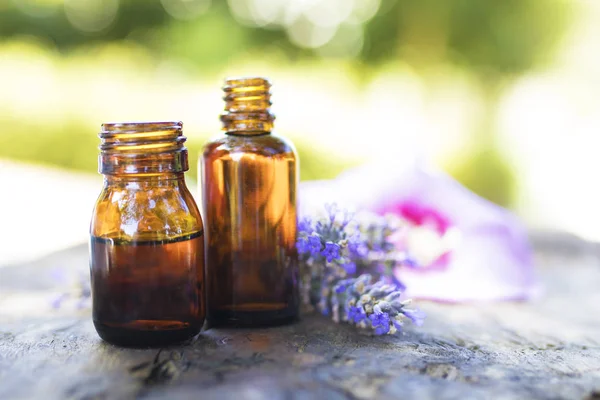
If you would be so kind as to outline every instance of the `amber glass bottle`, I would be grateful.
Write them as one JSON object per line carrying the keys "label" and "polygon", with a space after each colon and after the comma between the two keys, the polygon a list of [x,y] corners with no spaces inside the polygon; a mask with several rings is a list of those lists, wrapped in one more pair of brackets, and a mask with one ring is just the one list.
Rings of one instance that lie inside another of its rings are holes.
{"label": "amber glass bottle", "polygon": [[200,161],[200,172],[202,179],[203,214],[207,227],[206,238],[207,318],[210,325],[256,326],[280,324],[294,320],[298,314],[298,265],[295,244],[297,227],[296,204],[296,191],[298,179],[298,162],[294,146],[288,141],[272,134],[274,117],[270,111],[270,82],[261,78],[238,78],[227,80],[224,87],[226,107],[221,117],[225,134],[206,145]]}
{"label": "amber glass bottle", "polygon": [[185,138],[182,134],[182,124],[175,122],[152,123],[104,124],[100,135],[101,141],[99,163],[99,170],[104,176],[104,185],[95,207],[91,223],[90,260],[94,325],[99,335],[108,342],[128,346],[156,346],[179,342],[194,336],[200,331],[205,318],[204,295],[204,248],[203,223],[197,206],[184,181],[184,173],[188,168],[187,150],[184,146]]}

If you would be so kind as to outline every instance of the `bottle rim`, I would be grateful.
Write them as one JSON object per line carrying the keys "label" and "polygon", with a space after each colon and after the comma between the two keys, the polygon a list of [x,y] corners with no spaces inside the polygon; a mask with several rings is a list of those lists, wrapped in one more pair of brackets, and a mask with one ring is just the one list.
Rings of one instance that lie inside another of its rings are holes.
{"label": "bottle rim", "polygon": [[271,83],[268,79],[261,77],[232,77],[225,79],[223,87],[225,106],[224,112],[220,115],[220,119],[223,125],[222,130],[228,134],[243,135],[253,135],[267,133],[271,132],[273,128],[275,117],[271,111]]}
{"label": "bottle rim", "polygon": [[100,136],[115,134],[134,133],[139,133],[160,131],[181,130],[183,129],[183,123],[180,121],[163,121],[157,122],[135,121],[129,122],[109,122],[101,124],[101,129]]}
{"label": "bottle rim", "polygon": [[184,144],[187,139],[183,134],[183,123],[179,121],[168,121],[164,122],[114,122],[102,124],[99,135],[100,139],[99,172],[103,174],[152,174],[175,173],[187,171],[189,167],[187,156],[187,150]]}

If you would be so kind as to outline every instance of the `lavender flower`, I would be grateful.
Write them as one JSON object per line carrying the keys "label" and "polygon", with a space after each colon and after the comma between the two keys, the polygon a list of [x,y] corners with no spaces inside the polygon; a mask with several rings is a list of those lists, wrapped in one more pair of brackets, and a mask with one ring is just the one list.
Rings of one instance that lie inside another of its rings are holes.
{"label": "lavender flower", "polygon": [[70,273],[66,270],[61,269],[52,272],[52,276],[58,286],[63,287],[65,291],[55,296],[49,301],[50,305],[53,309],[72,308],[79,310],[89,308],[91,305],[91,293],[90,282],[88,273]]}
{"label": "lavender flower", "polygon": [[305,303],[313,306],[324,315],[330,316],[336,322],[343,321],[365,329],[371,329],[376,335],[393,334],[401,330],[403,322],[407,319],[419,326],[422,322],[425,315],[417,309],[408,309],[404,307],[409,302],[400,300],[405,286],[395,278],[393,272],[395,267],[414,266],[414,260],[408,256],[409,252],[398,252],[393,243],[393,236],[402,225],[398,220],[372,215],[365,219],[359,220],[354,219],[354,215],[339,209],[334,203],[325,206],[326,213],[324,217],[315,219],[303,218],[299,224],[299,235],[297,241],[297,247],[301,262],[301,282],[302,298]]}
{"label": "lavender flower", "polygon": [[320,253],[322,245],[321,240],[318,234],[314,233],[307,237],[309,238],[308,239],[309,251],[313,256],[319,253]]}
{"label": "lavender flower", "polygon": [[353,275],[356,273],[357,269],[356,263],[352,262],[348,262],[342,265],[342,266],[348,275]]}
{"label": "lavender flower", "polygon": [[308,239],[305,237],[299,237],[296,244],[297,249],[299,254],[304,254],[310,252],[310,245]]}
{"label": "lavender flower", "polygon": [[332,204],[325,204],[325,206],[324,207],[327,213],[329,221],[333,224],[334,221],[336,217],[336,215],[338,211],[337,205],[334,203],[330,203]]}
{"label": "lavender flower", "polygon": [[426,315],[424,312],[418,309],[404,309],[404,315],[411,320],[413,324],[417,326],[421,326],[424,322]]}
{"label": "lavender flower", "polygon": [[301,232],[312,232],[313,228],[311,219],[307,217],[303,217],[298,223],[298,231]]}
{"label": "lavender flower", "polygon": [[417,269],[419,265],[418,264],[415,259],[410,257],[411,256],[406,256],[402,261],[402,265],[408,267],[408,268]]}
{"label": "lavender flower", "polygon": [[373,327],[376,328],[382,326],[386,325],[385,326],[389,327],[389,323],[390,319],[388,314],[380,311],[381,312],[375,312],[368,317],[371,321]]}
{"label": "lavender flower", "polygon": [[353,322],[357,324],[366,319],[367,317],[364,311],[361,307],[351,306],[348,308],[347,315],[347,319],[349,322]]}
{"label": "lavender flower", "polygon": [[366,242],[361,238],[360,232],[356,232],[348,239],[348,247],[350,251],[354,256],[361,257],[365,257],[368,253],[369,249]]}
{"label": "lavender flower", "polygon": [[325,247],[321,254],[326,257],[327,262],[330,263],[334,260],[336,260],[340,258],[340,247],[338,244],[331,242],[326,242]]}
{"label": "lavender flower", "polygon": [[50,303],[51,307],[55,309],[59,309],[62,305],[65,300],[69,297],[69,294],[65,293],[61,293],[53,298]]}
{"label": "lavender flower", "polygon": [[382,335],[386,334],[390,332],[389,318],[390,317],[386,318],[385,323],[379,324],[381,325],[374,326],[375,330],[375,335]]}
{"label": "lavender flower", "polygon": [[400,301],[402,293],[395,286],[388,284],[381,280],[372,283],[372,277],[366,273],[357,278],[347,279],[335,284],[332,296],[337,298],[330,302],[336,313],[342,312],[341,320],[368,328],[364,323],[367,319],[376,335],[391,334],[395,333],[401,329],[402,323],[405,319],[409,319],[416,325],[421,325],[425,314],[417,309],[407,309],[406,305],[411,301]]}

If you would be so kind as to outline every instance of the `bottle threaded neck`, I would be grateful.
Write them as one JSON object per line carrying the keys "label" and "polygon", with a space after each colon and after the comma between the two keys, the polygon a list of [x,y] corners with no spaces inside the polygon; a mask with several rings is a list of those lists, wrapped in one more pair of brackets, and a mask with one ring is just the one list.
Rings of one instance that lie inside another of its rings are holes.
{"label": "bottle threaded neck", "polygon": [[187,151],[184,145],[186,138],[183,134],[182,122],[130,122],[126,123],[103,123],[99,136],[101,140],[99,162],[99,172],[106,175],[132,174],[139,175],[158,175],[168,173],[178,173],[189,170]]}
{"label": "bottle threaded neck", "polygon": [[271,84],[268,79],[257,77],[248,77],[246,78],[227,78],[223,87],[225,104],[225,111],[221,115],[221,120],[223,124],[223,130],[230,134],[249,135],[267,133],[272,131],[275,118],[270,109],[271,104]]}

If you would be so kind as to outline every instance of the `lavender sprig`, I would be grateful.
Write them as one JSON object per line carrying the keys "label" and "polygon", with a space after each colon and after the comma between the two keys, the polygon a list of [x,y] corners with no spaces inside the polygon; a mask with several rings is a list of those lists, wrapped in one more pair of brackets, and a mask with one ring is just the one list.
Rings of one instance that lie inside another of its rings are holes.
{"label": "lavender sprig", "polygon": [[89,273],[78,273],[76,276],[76,280],[74,283],[66,270],[61,269],[52,271],[52,277],[58,285],[65,286],[70,286],[69,290],[59,293],[50,300],[50,306],[55,309],[65,308],[67,305],[78,310],[86,309],[91,307],[91,290],[90,286]]}
{"label": "lavender sprig", "polygon": [[358,277],[340,281],[334,286],[331,307],[335,309],[333,313],[335,322],[344,321],[364,328],[371,327],[376,335],[393,334],[401,330],[403,324],[407,318],[418,326],[422,325],[425,315],[421,310],[407,308],[412,300],[401,300],[402,293],[395,285],[386,283],[382,280],[372,283],[372,277],[368,274],[364,274]]}
{"label": "lavender sprig", "polygon": [[302,296],[305,304],[312,305],[325,315],[330,315],[335,322],[347,322],[363,328],[372,328],[377,335],[392,334],[399,331],[404,321],[408,319],[419,326],[423,321],[424,315],[420,310],[408,308],[409,300],[400,300],[405,286],[394,277],[393,270],[399,266],[414,266],[415,262],[405,253],[399,253],[390,239],[397,230],[405,227],[401,220],[371,215],[367,218],[359,221],[350,213],[340,210],[334,205],[326,205],[326,214],[323,218],[315,220],[305,217],[299,223],[299,234],[297,243],[302,269]]}

